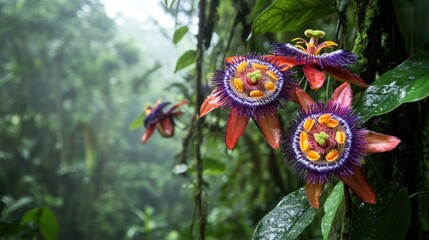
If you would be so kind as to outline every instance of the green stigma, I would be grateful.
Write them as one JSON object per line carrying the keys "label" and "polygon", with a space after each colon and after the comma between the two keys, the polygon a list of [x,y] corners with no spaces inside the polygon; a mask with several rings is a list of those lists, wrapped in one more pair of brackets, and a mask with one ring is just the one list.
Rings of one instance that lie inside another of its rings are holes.
{"label": "green stigma", "polygon": [[247,74],[247,76],[250,80],[252,83],[256,83],[262,76],[261,72],[260,70],[256,70],[252,72]]}
{"label": "green stigma", "polygon": [[315,139],[317,143],[321,146],[323,146],[326,142],[326,141],[329,137],[329,135],[323,131],[319,133],[315,133],[314,136]]}
{"label": "green stigma", "polygon": [[323,38],[325,36],[325,32],[320,30],[316,30],[309,29],[305,30],[304,34],[308,37],[314,37]]}

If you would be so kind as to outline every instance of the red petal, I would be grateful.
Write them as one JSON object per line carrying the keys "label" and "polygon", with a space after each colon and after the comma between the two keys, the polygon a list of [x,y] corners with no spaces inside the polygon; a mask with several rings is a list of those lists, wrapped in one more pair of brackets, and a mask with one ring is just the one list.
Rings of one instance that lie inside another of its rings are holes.
{"label": "red petal", "polygon": [[368,147],[364,152],[367,153],[376,153],[389,151],[395,148],[401,141],[401,140],[394,136],[381,134],[373,131],[367,130],[362,130],[364,131],[366,135],[365,140],[367,141]]}
{"label": "red petal", "polygon": [[307,198],[309,202],[312,207],[318,209],[320,206],[319,199],[323,191],[324,184],[322,184],[318,183],[314,184],[307,182],[305,186],[305,187]]}
{"label": "red petal", "polygon": [[304,73],[308,80],[310,84],[310,88],[316,90],[317,90],[322,87],[325,80],[325,75],[324,71],[321,71],[317,69],[314,63],[306,63],[303,68]]}
{"label": "red petal", "polygon": [[346,83],[341,84],[340,86],[335,89],[329,102],[336,104],[339,104],[344,107],[349,107],[349,109],[352,105],[353,95],[350,84],[346,82]]}
{"label": "red petal", "polygon": [[228,57],[224,59],[225,63],[233,63],[235,61],[242,61],[246,59],[246,57],[242,56],[231,56],[233,57]]}
{"label": "red petal", "polygon": [[145,132],[143,136],[142,135],[141,143],[143,144],[147,143],[146,142],[153,133],[155,129],[155,125],[151,125],[153,126],[148,127]]}
{"label": "red petal", "polygon": [[213,92],[209,95],[208,95],[204,102],[202,104],[200,110],[200,117],[202,117],[204,116],[213,110],[217,108],[221,105],[219,101],[219,98],[215,96]]}
{"label": "red petal", "polygon": [[169,137],[173,136],[174,132],[174,126],[171,117],[166,116],[159,121],[157,125],[157,128],[160,134],[165,137]]}
{"label": "red petal", "polygon": [[304,64],[304,60],[300,61],[295,58],[291,58],[282,56],[272,55],[266,55],[268,61],[272,63],[275,63],[281,66],[284,65],[288,65],[288,67],[287,68],[283,68],[282,70],[286,70],[290,68],[291,67],[298,65],[302,65]]}
{"label": "red petal", "polygon": [[308,93],[301,89],[297,89],[294,91],[296,99],[296,103],[298,103],[304,111],[307,111],[308,107],[316,102],[310,97],[310,96]]}
{"label": "red petal", "polygon": [[237,108],[232,108],[228,118],[226,129],[226,136],[225,141],[228,149],[231,150],[235,147],[237,141],[243,133],[246,127],[249,120],[249,116],[244,114],[240,115],[238,113],[236,109]]}
{"label": "red petal", "polygon": [[337,67],[333,67],[325,66],[323,70],[329,74],[329,75],[337,80],[345,82],[348,82],[361,87],[368,87],[368,83],[367,85],[359,75],[354,74],[346,69],[341,68]]}
{"label": "red petal", "polygon": [[174,105],[170,110],[171,111],[183,105],[188,103],[189,101],[186,99],[185,99],[180,102]]}
{"label": "red petal", "polygon": [[346,177],[341,178],[344,183],[350,188],[351,188],[356,196],[364,202],[366,203],[375,204],[376,202],[376,197],[374,192],[371,187],[368,183],[360,167],[356,167],[355,169],[355,173],[353,175]]}
{"label": "red petal", "polygon": [[280,145],[281,133],[278,118],[276,112],[270,112],[266,114],[261,114],[254,118],[255,121],[260,130],[263,134],[267,142],[272,148],[277,149],[278,149]]}

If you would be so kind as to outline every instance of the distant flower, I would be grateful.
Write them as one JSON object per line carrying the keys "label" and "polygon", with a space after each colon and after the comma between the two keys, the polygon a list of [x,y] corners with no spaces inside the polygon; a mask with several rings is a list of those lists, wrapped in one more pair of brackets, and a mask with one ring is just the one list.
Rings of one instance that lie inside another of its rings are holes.
{"label": "distant flower", "polygon": [[143,124],[146,129],[145,133],[142,137],[142,144],[145,144],[146,142],[153,133],[156,127],[161,136],[166,137],[170,137],[174,135],[174,117],[183,114],[179,111],[175,111],[175,109],[189,102],[185,99],[172,107],[167,111],[163,111],[171,102],[160,102],[156,103],[153,107],[146,107],[146,116],[144,119]]}
{"label": "distant flower", "polygon": [[319,208],[319,198],[323,190],[323,186],[333,176],[340,178],[363,202],[376,204],[376,197],[361,170],[361,160],[368,154],[393,150],[401,141],[394,136],[385,135],[368,130],[362,127],[362,119],[351,109],[352,99],[352,92],[349,83],[343,83],[334,92],[332,97],[326,105],[315,101],[304,91],[300,89],[295,90],[298,101],[303,110],[297,118],[292,122],[284,141],[285,161],[291,165],[297,174],[306,181],[306,191],[309,202],[315,208]]}
{"label": "distant flower", "polygon": [[[298,41],[295,46],[289,43],[283,44],[273,44],[273,54],[283,57],[285,62],[287,62],[289,66],[304,65],[303,71],[310,84],[311,89],[315,89],[316,90],[322,87],[325,80],[325,73],[338,80],[348,82],[362,87],[366,87],[368,86],[360,77],[345,69],[343,67],[354,63],[357,59],[357,55],[340,49],[329,53],[320,54],[323,48],[330,48],[334,46],[339,46],[334,41],[326,41],[319,44],[318,39],[324,37],[325,33],[319,30],[306,30],[304,34],[311,39],[309,42],[301,38],[296,38],[291,41]],[[304,47],[298,44],[304,44]]]}
{"label": "distant flower", "polygon": [[281,136],[277,112],[278,108],[284,106],[285,102],[290,99],[291,91],[296,86],[289,77],[290,73],[283,69],[285,66],[278,63],[275,57],[263,56],[253,54],[246,56],[237,56],[226,59],[226,65],[223,70],[216,71],[212,79],[212,83],[215,87],[212,93],[206,98],[201,107],[200,112],[200,117],[204,116],[214,109],[221,107],[231,107],[231,109],[227,123],[225,141],[228,149],[233,149],[237,141],[244,131],[246,127],[250,117],[255,121],[269,145],[275,149],[279,148]]}

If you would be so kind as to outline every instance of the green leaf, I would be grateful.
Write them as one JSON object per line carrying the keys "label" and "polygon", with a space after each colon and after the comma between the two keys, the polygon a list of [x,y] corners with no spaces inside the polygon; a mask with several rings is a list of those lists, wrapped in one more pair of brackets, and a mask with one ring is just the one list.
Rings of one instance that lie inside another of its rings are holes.
{"label": "green leaf", "polygon": [[174,34],[173,39],[174,44],[177,44],[185,35],[188,31],[190,29],[186,26],[181,26],[183,27],[180,27],[176,30]]}
{"label": "green leaf", "polygon": [[405,189],[401,189],[401,190],[380,195],[379,195],[377,204],[373,205],[367,204],[360,204],[354,212],[352,216],[351,225],[350,238],[351,240],[372,239],[386,239],[393,240],[397,239],[400,240],[404,239],[411,217],[411,205],[409,197]]}
{"label": "green leaf", "polygon": [[194,50],[189,50],[184,53],[184,54],[180,56],[176,64],[175,72],[184,68],[194,63],[196,58],[196,51]]}
{"label": "green leaf", "polygon": [[283,198],[275,208],[263,217],[263,218],[258,224],[253,234],[252,239],[269,239],[273,240],[288,239],[294,239],[312,222],[317,210],[309,205],[304,188],[303,188],[291,193]]}
{"label": "green leaf", "polygon": [[143,125],[143,121],[145,117],[145,113],[141,113],[137,119],[133,120],[129,127],[129,130],[134,130],[142,127]]}
{"label": "green leaf", "polygon": [[212,158],[206,158],[204,159],[203,160],[203,166],[204,170],[203,173],[206,174],[212,175],[221,174],[225,171],[226,167],[224,163],[216,159]]}
{"label": "green leaf", "polygon": [[277,32],[294,31],[305,25],[308,21],[316,19],[335,12],[336,10],[334,3],[336,1],[328,0],[304,0],[300,1],[290,0],[276,0],[274,3],[264,10],[261,14],[256,17],[252,27],[252,34],[261,34],[267,32]]}
{"label": "green leaf", "polygon": [[343,200],[344,198],[344,187],[342,182],[339,182],[334,188],[326,200],[323,206],[324,211],[325,213],[322,219],[321,225],[321,229],[323,237],[324,240],[329,238],[331,229],[333,229],[333,223],[336,215],[340,208],[344,202]]}
{"label": "green leaf", "polygon": [[[225,171],[226,167],[224,163],[216,159],[212,158],[204,158],[203,161],[203,174],[208,175],[216,175],[221,174]],[[190,173],[195,173],[196,171],[196,167],[194,163],[193,165],[186,170]]]}
{"label": "green leaf", "polygon": [[364,121],[366,121],[372,117],[388,113],[404,103],[416,101],[426,98],[429,94],[429,52],[420,52],[395,68],[387,72],[381,76],[363,92],[355,105],[356,110],[360,114]]}
{"label": "green leaf", "polygon": [[37,225],[39,229],[40,234],[47,240],[53,240],[58,238],[58,222],[55,214],[50,208],[46,207],[37,207],[39,208],[34,208],[26,212],[23,217],[22,220],[23,223],[28,224],[32,223]]}

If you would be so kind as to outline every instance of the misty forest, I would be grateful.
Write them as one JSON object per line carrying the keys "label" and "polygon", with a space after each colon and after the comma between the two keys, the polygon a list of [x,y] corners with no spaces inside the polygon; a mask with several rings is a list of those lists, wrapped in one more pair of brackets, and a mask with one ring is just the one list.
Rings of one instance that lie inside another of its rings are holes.
{"label": "misty forest", "polygon": [[0,239],[90,240],[105,239],[227,240],[246,239],[276,240],[303,239],[378,240],[429,239],[429,21],[428,0],[145,0],[0,0]]}

